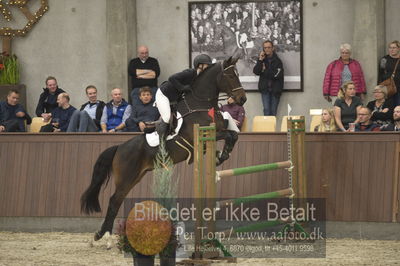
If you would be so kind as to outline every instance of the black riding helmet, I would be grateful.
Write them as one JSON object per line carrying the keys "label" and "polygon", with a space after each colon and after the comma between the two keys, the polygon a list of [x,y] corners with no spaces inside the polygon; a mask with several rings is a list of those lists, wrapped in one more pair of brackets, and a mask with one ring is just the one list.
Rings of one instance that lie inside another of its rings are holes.
{"label": "black riding helmet", "polygon": [[212,64],[212,60],[209,55],[203,54],[201,54],[197,56],[194,59],[194,68],[197,69],[200,64],[206,64],[210,65]]}

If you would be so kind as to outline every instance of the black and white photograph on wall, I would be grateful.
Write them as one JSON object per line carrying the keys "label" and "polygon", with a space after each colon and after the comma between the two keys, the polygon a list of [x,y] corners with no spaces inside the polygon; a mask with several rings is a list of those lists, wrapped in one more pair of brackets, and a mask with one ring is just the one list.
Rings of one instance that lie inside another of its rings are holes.
{"label": "black and white photograph on wall", "polygon": [[269,40],[273,42],[277,54],[283,63],[285,76],[284,91],[303,91],[302,84],[302,11],[301,0],[274,0],[276,1],[234,2],[230,1],[218,2],[189,2],[189,43],[190,65],[193,66],[193,59],[199,54],[204,53],[209,55],[214,60],[219,61],[227,58],[232,55],[239,56],[237,66],[241,82],[247,91],[257,90],[258,76],[254,75],[252,70],[262,50],[264,40]]}

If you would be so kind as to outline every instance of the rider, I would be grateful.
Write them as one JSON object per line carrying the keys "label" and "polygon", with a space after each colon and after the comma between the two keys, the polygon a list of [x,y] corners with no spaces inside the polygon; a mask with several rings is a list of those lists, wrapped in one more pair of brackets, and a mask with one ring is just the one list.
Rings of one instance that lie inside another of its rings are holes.
{"label": "rider", "polygon": [[171,113],[170,102],[177,102],[181,95],[185,92],[191,90],[191,85],[195,78],[210,65],[212,64],[212,60],[207,54],[201,54],[196,56],[194,60],[194,69],[187,69],[181,72],[175,74],[169,77],[168,81],[163,82],[160,86],[156,93],[156,104],[158,109],[161,116],[161,120],[157,128],[157,132],[161,138],[163,138],[168,129]]}

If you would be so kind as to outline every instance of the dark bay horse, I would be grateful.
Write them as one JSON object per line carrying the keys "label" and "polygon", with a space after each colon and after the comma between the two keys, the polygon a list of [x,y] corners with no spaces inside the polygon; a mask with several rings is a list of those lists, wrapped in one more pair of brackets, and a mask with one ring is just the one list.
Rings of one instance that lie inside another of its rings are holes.
{"label": "dark bay horse", "polygon": [[[127,194],[142,178],[146,172],[153,170],[154,159],[158,151],[158,147],[149,147],[144,135],[139,135],[122,144],[108,148],[100,154],[95,164],[90,185],[81,197],[81,210],[85,213],[100,212],[101,210],[98,198],[102,185],[107,183],[112,172],[115,183],[115,191],[110,199],[106,216],[100,231],[96,232],[94,239],[99,240],[107,231],[111,233],[114,221],[120,207]],[[183,115],[183,123],[179,135],[172,140],[168,140],[166,144],[169,154],[175,164],[189,158],[189,152],[193,155],[193,125],[197,123],[202,126],[209,125],[213,120],[208,114],[208,110],[212,108],[219,111],[218,104],[219,93],[225,93],[235,99],[237,103],[244,104],[246,100],[245,92],[239,80],[235,67],[237,59],[230,59],[211,65],[198,76],[192,85],[192,91],[187,93],[182,100],[178,102],[177,110]],[[223,150],[217,158],[219,164],[228,158],[237,139],[237,132],[224,130],[224,122],[220,112],[215,112],[215,121],[217,128],[217,140],[225,139],[225,144]]]}

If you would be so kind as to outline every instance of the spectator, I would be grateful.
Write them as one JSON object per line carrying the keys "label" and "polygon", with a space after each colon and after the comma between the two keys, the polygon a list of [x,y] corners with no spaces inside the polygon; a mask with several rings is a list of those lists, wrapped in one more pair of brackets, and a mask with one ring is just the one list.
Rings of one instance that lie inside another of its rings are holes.
{"label": "spectator", "polygon": [[381,126],[389,123],[392,121],[393,115],[394,104],[392,99],[387,99],[387,90],[386,86],[379,85],[374,88],[373,94],[375,99],[376,100],[368,102],[367,107],[371,110],[372,114],[371,120]]}
{"label": "spectator", "polygon": [[[380,61],[378,77],[378,83],[380,83],[389,78],[393,73],[395,69],[395,67],[397,63],[400,59],[400,42],[396,40],[392,41],[389,45],[389,54],[383,57]],[[394,102],[395,106],[400,105],[400,64],[397,68],[393,78],[396,85],[397,91],[397,92],[393,97]]]}
{"label": "spectator", "polygon": [[253,69],[253,73],[260,76],[258,84],[258,88],[261,92],[263,105],[264,110],[263,111],[265,116],[274,116],[277,114],[277,110],[284,83],[284,73],[283,66],[282,62],[275,52],[273,43],[270,41],[265,41],[263,44],[263,50],[260,54],[256,64]]}
{"label": "spectator", "polygon": [[[50,118],[51,116],[51,123],[42,127],[40,131],[41,132],[66,132],[72,115],[76,109],[76,108],[69,104],[70,98],[68,94],[64,92],[58,95],[57,98],[58,107],[54,108],[52,112]],[[47,122],[46,119],[45,122]]]}
{"label": "spectator", "polygon": [[161,116],[161,123],[158,125],[157,130],[158,135],[162,138],[167,134],[171,113],[170,102],[177,102],[178,100],[185,91],[190,90],[190,86],[193,81],[197,76],[200,73],[212,64],[212,60],[207,54],[201,54],[196,56],[193,63],[195,69],[187,69],[181,72],[175,74],[170,77],[168,81],[163,83],[160,87],[156,94],[156,98],[157,106]]}
{"label": "spectator", "polygon": [[140,96],[141,104],[136,105],[132,107],[132,112],[130,116],[126,121],[127,131],[132,132],[144,132],[146,126],[145,122],[150,122],[155,121],[159,119],[160,115],[157,108],[153,106],[152,101],[152,92],[150,87],[144,87],[140,89]]}
{"label": "spectator", "polygon": [[152,57],[149,57],[149,51],[147,46],[139,46],[137,51],[138,57],[131,60],[128,67],[128,73],[131,78],[131,90],[129,93],[130,100],[128,101],[134,105],[140,103],[139,96],[139,90],[141,87],[148,86],[152,88],[153,95],[156,92],[158,87],[157,80],[160,74],[160,69],[159,65],[158,60]]}
{"label": "spectator", "polygon": [[101,128],[103,133],[109,132],[113,132],[122,131],[126,127],[125,122],[127,118],[131,115],[131,107],[122,97],[122,93],[120,88],[114,88],[111,92],[112,100],[106,104],[105,108],[103,109],[103,113],[101,119]]}
{"label": "spectator", "polygon": [[97,89],[94,85],[90,85],[85,88],[87,98],[90,100],[81,106],[80,110],[75,110],[72,116],[68,127],[67,132],[97,132],[101,130],[100,122],[103,111],[105,105],[106,104],[102,101],[97,100]]}
{"label": "spectator", "polygon": [[226,112],[228,112],[234,120],[235,124],[237,125],[239,129],[241,129],[245,116],[245,111],[243,107],[243,106],[238,105],[232,97],[229,97],[227,101],[227,104],[222,106],[221,109],[221,111]]}
{"label": "spectator", "polygon": [[333,109],[323,109],[322,111],[320,124],[318,125],[314,128],[314,132],[336,132],[337,130],[337,128],[334,117],[334,113]]}
{"label": "spectator", "polygon": [[355,126],[355,131],[380,131],[380,126],[372,121],[371,120],[371,112],[369,108],[365,107],[362,107],[358,109],[358,121],[359,121]]}
{"label": "spectator", "polygon": [[400,106],[396,106],[394,109],[393,116],[393,124],[392,122],[388,124],[381,127],[381,131],[400,131]]}
{"label": "spectator", "polygon": [[24,109],[22,105],[19,104],[20,95],[18,91],[14,90],[10,90],[5,101],[0,102],[0,132],[26,132],[24,120],[26,120],[29,125],[31,122],[31,118]]}
{"label": "spectator", "polygon": [[39,98],[39,101],[36,108],[36,114],[38,117],[42,117],[47,121],[51,118],[51,114],[54,109],[58,107],[57,101],[58,97],[59,94],[64,92],[65,91],[58,87],[56,78],[49,76],[46,80],[45,82],[46,86],[41,94]]}
{"label": "spectator", "polygon": [[335,120],[338,127],[341,131],[347,131],[349,127],[349,123],[358,123],[357,117],[358,109],[362,107],[361,99],[356,96],[356,89],[354,83],[351,81],[347,81],[341,88],[338,94],[338,99],[335,100],[334,106]]}
{"label": "spectator", "polygon": [[340,47],[340,51],[341,55],[339,59],[335,60],[329,64],[326,70],[323,85],[323,93],[324,97],[328,102],[332,102],[331,96],[337,96],[340,89],[347,81],[353,81],[355,85],[356,89],[357,96],[360,96],[362,100],[365,98],[366,90],[364,75],[361,66],[359,62],[351,58],[351,48],[350,44],[342,44]]}

